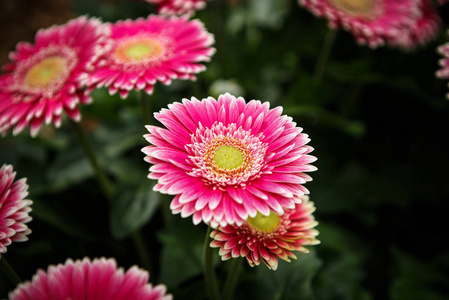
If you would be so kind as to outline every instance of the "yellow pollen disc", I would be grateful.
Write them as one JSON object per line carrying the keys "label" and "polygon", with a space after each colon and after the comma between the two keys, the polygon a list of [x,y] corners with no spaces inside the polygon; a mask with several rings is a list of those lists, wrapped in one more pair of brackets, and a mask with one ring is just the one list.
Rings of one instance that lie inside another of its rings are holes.
{"label": "yellow pollen disc", "polygon": [[214,161],[217,166],[222,169],[231,170],[235,169],[242,165],[244,161],[244,157],[241,151],[235,147],[223,145],[219,147],[215,150],[214,157]]}
{"label": "yellow pollen disc", "polygon": [[331,3],[337,8],[351,15],[356,16],[363,16],[368,17],[372,14],[373,8],[374,7],[373,2],[375,0],[330,0]]}
{"label": "yellow pollen disc", "polygon": [[268,216],[262,215],[262,214],[258,212],[256,216],[254,218],[248,217],[247,221],[250,226],[259,231],[265,233],[270,233],[275,231],[279,225],[280,221],[280,220],[279,216],[275,213],[271,211],[270,210],[270,214]]}
{"label": "yellow pollen disc", "polygon": [[60,81],[67,68],[67,63],[65,58],[57,56],[47,57],[31,67],[27,72],[24,80],[24,84],[29,88],[36,89],[34,88],[44,89],[52,86],[56,82]]}
{"label": "yellow pollen disc", "polygon": [[158,59],[159,57],[163,55],[164,49],[160,42],[155,39],[151,38],[140,38],[133,40],[128,40],[123,42],[117,47],[115,51],[115,55],[120,61],[125,62],[146,62]]}

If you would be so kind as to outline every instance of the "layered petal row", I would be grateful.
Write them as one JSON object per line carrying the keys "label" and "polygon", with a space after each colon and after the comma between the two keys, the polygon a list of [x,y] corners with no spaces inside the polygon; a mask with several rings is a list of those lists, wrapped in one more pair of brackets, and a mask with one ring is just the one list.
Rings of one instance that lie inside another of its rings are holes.
{"label": "layered petal row", "polygon": [[203,9],[206,5],[207,0],[145,0],[152,4],[157,5],[158,11],[159,14],[170,15],[193,15],[195,11]]}

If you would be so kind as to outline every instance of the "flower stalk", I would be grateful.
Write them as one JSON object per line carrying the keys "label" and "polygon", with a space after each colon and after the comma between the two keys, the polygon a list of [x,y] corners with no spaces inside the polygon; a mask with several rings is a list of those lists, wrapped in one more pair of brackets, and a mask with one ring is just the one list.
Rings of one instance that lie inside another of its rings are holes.
{"label": "flower stalk", "polygon": [[208,299],[213,300],[220,300],[220,297],[216,275],[214,271],[213,262],[213,249],[209,246],[210,240],[211,227],[209,226],[206,233],[203,250],[203,269],[206,288]]}
{"label": "flower stalk", "polygon": [[242,259],[238,257],[239,258],[236,258],[232,259],[228,273],[227,277],[224,284],[223,291],[223,300],[230,300],[234,299],[234,294],[237,282],[241,268],[242,262],[241,264]]}
{"label": "flower stalk", "polygon": [[317,83],[321,83],[322,80],[325,72],[328,61],[330,57],[331,51],[337,34],[337,30],[333,29],[329,29],[326,34],[324,38],[323,45],[322,47],[316,63],[314,71],[313,78]]}
{"label": "flower stalk", "polygon": [[17,285],[23,282],[14,270],[7,261],[4,256],[1,256],[0,259],[0,268],[5,275],[12,284]]}

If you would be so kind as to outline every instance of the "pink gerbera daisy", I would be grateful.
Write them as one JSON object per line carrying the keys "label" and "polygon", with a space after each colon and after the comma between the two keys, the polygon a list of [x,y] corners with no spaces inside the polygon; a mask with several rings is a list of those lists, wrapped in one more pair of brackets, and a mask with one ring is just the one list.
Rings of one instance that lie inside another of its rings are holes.
{"label": "pink gerbera daisy", "polygon": [[109,92],[113,94],[119,91],[121,97],[125,98],[132,89],[143,90],[151,95],[155,83],[159,81],[165,84],[170,84],[173,78],[196,80],[194,74],[205,70],[205,66],[201,62],[209,61],[215,50],[211,46],[214,42],[213,35],[207,32],[201,22],[197,20],[189,20],[185,17],[167,17],[155,15],[151,15],[145,19],[119,21],[114,24],[108,24],[111,31],[112,48],[105,56],[99,67],[89,78],[89,86],[109,86]]}
{"label": "pink gerbera daisy", "polygon": [[63,25],[52,27],[38,31],[35,38],[35,44],[22,42],[17,45],[16,52],[11,53],[11,62],[3,67],[4,74],[0,76],[0,132],[4,135],[14,126],[13,134],[19,134],[29,123],[31,135],[35,137],[43,122],[47,124],[52,123],[60,127],[62,111],[75,121],[80,121],[80,113],[76,105],[89,103],[91,99],[83,89],[83,79],[91,69],[93,63],[104,50],[106,38],[106,30],[98,19],[82,16]]}
{"label": "pink gerbera daisy", "polygon": [[[444,56],[444,58],[440,59],[439,62],[441,69],[440,69],[436,72],[436,76],[439,78],[445,79],[449,79],[449,43],[445,43],[437,48],[437,50],[440,54]],[[445,95],[449,100],[449,93]]]}
{"label": "pink gerbera daisy", "polygon": [[360,44],[366,44],[373,48],[379,46],[384,45],[388,40],[392,40],[401,34],[401,29],[404,27],[408,28],[414,25],[420,15],[418,5],[421,0],[299,0],[300,4],[317,16],[328,18],[329,25],[333,28],[342,28],[352,33]]}
{"label": "pink gerbera daisy", "polygon": [[272,211],[266,216],[259,213],[254,217],[250,217],[244,222],[242,226],[228,225],[224,227],[219,227],[211,233],[212,241],[210,246],[220,248],[219,253],[223,260],[239,257],[245,257],[251,266],[259,265],[262,260],[270,269],[276,270],[278,266],[278,257],[286,261],[290,262],[290,258],[297,259],[293,251],[303,252],[306,253],[310,251],[303,246],[306,245],[315,245],[320,243],[316,238],[318,231],[313,228],[318,224],[315,220],[312,214],[315,209],[313,202],[308,201],[309,196],[301,196],[302,203],[296,203],[294,209],[286,209],[283,215],[278,215]]}
{"label": "pink gerbera daisy", "polygon": [[191,15],[197,10],[203,9],[206,5],[206,0],[145,0],[150,3],[158,6],[158,13],[166,15],[182,15],[187,14]]}
{"label": "pink gerbera daisy", "polygon": [[170,105],[154,116],[168,129],[152,126],[146,126],[150,133],[144,136],[152,145],[141,149],[147,155],[144,160],[153,164],[148,177],[158,181],[154,189],[163,193],[176,195],[171,203],[173,214],[181,213],[182,218],[193,215],[194,225],[203,221],[214,227],[219,225],[236,224],[241,225],[249,216],[254,217],[259,213],[268,216],[272,210],[279,214],[284,214],[284,208],[292,208],[301,201],[297,196],[309,192],[303,185],[312,178],[304,173],[317,169],[309,164],[317,159],[307,154],[314,149],[306,145],[310,140],[293,121],[291,117],[281,116],[282,108],[269,109],[269,103],[253,100],[248,103],[241,97],[237,98],[227,93],[216,100],[211,97],[200,101],[195,98]]}
{"label": "pink gerbera daisy", "polygon": [[148,282],[149,278],[149,273],[134,266],[124,272],[123,268],[118,268],[115,259],[107,259],[103,258],[91,260],[87,258],[75,261],[68,259],[64,265],[50,266],[47,271],[39,270],[32,280],[19,285],[9,296],[9,300],[65,300],[69,299],[98,300],[112,300],[127,299],[150,300],[172,300],[172,295],[166,295],[166,287],[162,285],[153,286]]}
{"label": "pink gerbera daisy", "polygon": [[388,45],[397,46],[406,50],[413,49],[418,45],[422,45],[426,43],[437,35],[440,29],[441,19],[433,3],[429,0],[420,0],[419,9],[420,15],[413,25],[409,27],[405,27],[401,29],[401,34],[394,37],[388,41]]}
{"label": "pink gerbera daisy", "polygon": [[14,241],[24,241],[28,240],[27,235],[31,233],[31,230],[25,224],[33,219],[29,215],[31,209],[30,207],[33,201],[24,199],[28,194],[27,189],[26,178],[21,179],[14,182],[15,174],[11,165],[3,165],[0,170],[0,256],[7,251],[6,247]]}

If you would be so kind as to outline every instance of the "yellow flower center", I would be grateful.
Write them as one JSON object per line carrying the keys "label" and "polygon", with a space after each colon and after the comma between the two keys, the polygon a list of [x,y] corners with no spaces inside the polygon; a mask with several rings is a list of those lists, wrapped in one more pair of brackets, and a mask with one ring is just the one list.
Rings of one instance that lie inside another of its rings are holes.
{"label": "yellow flower center", "polygon": [[41,60],[36,64],[31,67],[26,73],[24,80],[24,84],[27,88],[32,89],[38,89],[43,90],[47,89],[51,87],[56,83],[60,82],[66,72],[67,67],[67,62],[64,57],[56,56],[51,56]]}
{"label": "yellow flower center", "polygon": [[244,157],[242,152],[238,149],[232,146],[223,145],[219,147],[215,150],[214,157],[214,161],[217,166],[222,169],[230,170],[235,169],[242,165],[244,161]]}
{"label": "yellow flower center", "polygon": [[116,58],[123,63],[137,63],[154,61],[160,58],[164,54],[165,50],[164,46],[155,38],[143,37],[138,37],[133,39],[127,39],[121,42],[116,48],[114,53]]}
{"label": "yellow flower center", "polygon": [[262,215],[262,214],[258,212],[256,216],[254,218],[248,217],[247,222],[250,226],[260,232],[267,233],[271,233],[275,231],[278,227],[280,223],[280,219],[278,215],[270,210],[270,214],[268,216]]}
{"label": "yellow flower center", "polygon": [[330,0],[331,4],[335,7],[352,16],[362,17],[367,18],[374,17],[372,16],[373,14],[374,0]]}

